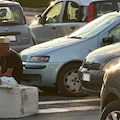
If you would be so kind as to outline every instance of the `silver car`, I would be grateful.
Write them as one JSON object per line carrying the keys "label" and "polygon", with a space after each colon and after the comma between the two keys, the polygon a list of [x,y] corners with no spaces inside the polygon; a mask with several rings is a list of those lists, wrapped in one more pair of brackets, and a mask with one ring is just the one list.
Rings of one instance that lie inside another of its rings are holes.
{"label": "silver car", "polygon": [[[48,92],[55,92],[59,90],[61,94],[68,96],[83,96],[84,94],[81,90],[81,85],[80,81],[78,77],[78,69],[81,65],[87,54],[88,54],[92,51],[103,46],[119,41],[117,38],[120,35],[116,35],[115,31],[111,31],[120,24],[120,13],[118,12],[113,12],[115,13],[110,13],[96,19],[81,28],[73,33],[67,36],[60,38],[54,39],[50,41],[36,45],[22,51],[20,54],[23,64],[23,83],[26,84],[38,86],[41,90]],[[110,42],[110,38],[113,37],[114,41]],[[112,36],[117,36],[116,38],[116,39]]]}
{"label": "silver car", "polygon": [[10,1],[0,1],[0,36],[7,36],[5,37],[10,38],[10,47],[18,52],[19,52],[24,49],[31,46],[32,44],[33,46],[32,38],[30,32],[30,30],[26,23],[25,16],[23,14],[22,8],[19,3]]}
{"label": "silver car", "polygon": [[120,0],[55,0],[43,13],[42,15],[37,15],[36,17],[37,21],[33,22],[29,27],[31,31],[32,36],[35,43],[40,43],[60,37],[62,37],[68,34],[69,34],[83,26],[87,23],[98,17],[99,17],[106,13],[120,9]]}

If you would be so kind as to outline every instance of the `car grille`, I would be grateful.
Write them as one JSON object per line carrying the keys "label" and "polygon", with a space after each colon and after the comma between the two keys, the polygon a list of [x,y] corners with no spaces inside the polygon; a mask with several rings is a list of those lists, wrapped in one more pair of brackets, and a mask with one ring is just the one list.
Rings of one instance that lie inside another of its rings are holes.
{"label": "car grille", "polygon": [[40,83],[42,81],[41,76],[42,75],[36,74],[23,74],[22,81],[29,83]]}

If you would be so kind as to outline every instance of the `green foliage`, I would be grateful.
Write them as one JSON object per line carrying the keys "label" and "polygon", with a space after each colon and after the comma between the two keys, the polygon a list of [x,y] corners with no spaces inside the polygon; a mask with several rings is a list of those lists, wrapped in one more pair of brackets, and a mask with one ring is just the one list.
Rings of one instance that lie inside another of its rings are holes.
{"label": "green foliage", "polygon": [[[27,7],[37,8],[42,7],[46,7],[50,4],[51,0],[15,0],[15,1],[20,3],[22,6]],[[54,1],[55,0],[53,0],[53,1]]]}

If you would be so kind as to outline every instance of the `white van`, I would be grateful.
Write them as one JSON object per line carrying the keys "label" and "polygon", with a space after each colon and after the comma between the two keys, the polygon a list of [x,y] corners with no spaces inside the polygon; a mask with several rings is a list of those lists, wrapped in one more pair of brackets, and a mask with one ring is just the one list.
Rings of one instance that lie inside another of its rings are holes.
{"label": "white van", "polygon": [[29,27],[31,31],[33,38],[33,39],[35,43],[39,43],[43,42],[56,38],[64,36],[76,30],[84,25],[88,22],[89,22],[98,17],[106,13],[120,9],[120,0],[56,0],[44,11],[42,15],[37,15],[36,20],[37,18],[37,22],[36,23],[32,23]]}

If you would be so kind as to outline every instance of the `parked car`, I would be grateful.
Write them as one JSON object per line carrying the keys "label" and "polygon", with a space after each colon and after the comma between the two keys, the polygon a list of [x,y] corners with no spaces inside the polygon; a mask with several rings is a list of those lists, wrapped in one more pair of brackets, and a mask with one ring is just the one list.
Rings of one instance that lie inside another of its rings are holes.
{"label": "parked car", "polygon": [[0,1],[0,36],[7,36],[5,37],[10,38],[10,47],[18,52],[19,52],[24,49],[31,46],[32,44],[33,46],[32,38],[30,32],[30,30],[26,23],[25,16],[24,16],[22,8],[18,2],[6,1]]}
{"label": "parked car", "polygon": [[44,11],[42,15],[36,15],[37,22],[32,23],[29,27],[30,28],[33,39],[36,44],[39,43],[54,39],[55,38],[62,37],[73,32],[74,31],[83,26],[87,23],[100,16],[106,13],[120,9],[120,0],[56,0]]}
{"label": "parked car", "polygon": [[108,40],[104,41],[105,38],[110,37],[115,33],[110,31],[114,30],[120,23],[120,13],[118,12],[113,12],[115,13],[111,13],[103,15],[103,16],[96,19],[71,34],[64,37],[59,38],[43,43],[31,47],[22,51],[20,54],[23,64],[24,68],[23,73],[23,81],[28,84],[37,86],[44,91],[51,92],[59,90],[63,95],[70,96],[81,96],[84,94],[81,90],[81,84],[79,79],[78,78],[78,69],[81,65],[87,54],[96,49],[102,47],[107,44],[113,43],[118,41],[112,41],[112,42]]}
{"label": "parked car", "polygon": [[[81,83],[82,90],[88,94],[94,94],[99,95],[103,81],[103,77],[105,72],[110,69],[111,69],[111,67],[119,63],[120,59],[120,43],[116,43],[116,44],[109,45],[98,49],[94,51],[87,55],[82,65],[79,69],[78,72]],[[114,27],[110,32],[109,30],[109,39],[106,39],[110,41],[117,40],[115,41],[120,41],[120,22],[118,25]],[[105,40],[104,38],[103,40]]]}
{"label": "parked car", "polygon": [[119,120],[120,118],[120,63],[116,65],[117,66],[112,67],[112,69],[105,73],[104,79],[103,80],[104,82],[102,86],[101,93],[101,99],[100,106],[101,116],[100,120]]}

